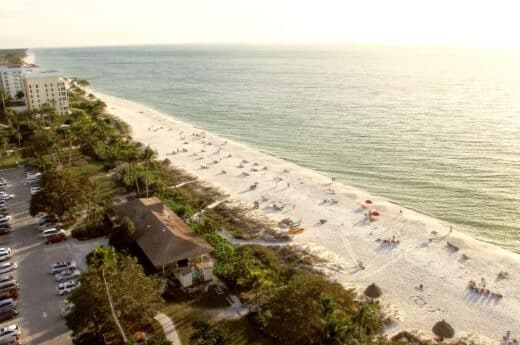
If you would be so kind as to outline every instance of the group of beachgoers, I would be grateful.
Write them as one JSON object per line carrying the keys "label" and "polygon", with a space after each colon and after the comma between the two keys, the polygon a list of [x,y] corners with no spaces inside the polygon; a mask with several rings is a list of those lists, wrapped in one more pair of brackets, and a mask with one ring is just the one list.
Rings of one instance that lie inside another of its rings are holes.
{"label": "group of beachgoers", "polygon": [[486,280],[482,277],[479,285],[475,281],[471,280],[469,281],[468,288],[473,291],[481,295],[486,296],[494,297],[499,299],[503,298],[503,295],[499,293],[492,292],[487,288],[486,284]]}
{"label": "group of beachgoers", "polygon": [[512,334],[510,330],[508,330],[504,336],[503,336],[501,345],[518,345],[519,343],[519,341],[515,338],[512,337]]}
{"label": "group of beachgoers", "polygon": [[394,234],[391,238],[386,239],[382,239],[380,238],[376,239],[376,242],[380,242],[380,243],[394,246],[399,244],[401,242],[397,239],[396,238]]}

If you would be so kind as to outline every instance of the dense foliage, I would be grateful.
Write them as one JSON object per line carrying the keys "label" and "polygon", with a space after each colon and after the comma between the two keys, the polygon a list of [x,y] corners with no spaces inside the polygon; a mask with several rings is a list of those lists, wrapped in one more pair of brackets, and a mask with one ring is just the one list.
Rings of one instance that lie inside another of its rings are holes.
{"label": "dense foliage", "polygon": [[192,324],[193,328],[193,332],[190,338],[190,345],[224,345],[228,343],[229,336],[227,330],[221,327],[217,326],[211,326],[209,322],[205,318],[199,317]]}
{"label": "dense foliage", "polygon": [[79,207],[84,205],[89,199],[90,191],[94,188],[88,179],[81,179],[73,175],[68,170],[54,170],[44,173],[41,178],[40,185],[41,190],[31,198],[30,209],[31,216],[34,216],[40,212],[44,212],[55,218],[62,219],[70,216],[73,212],[78,211]]}
{"label": "dense foliage", "polygon": [[126,333],[130,334],[141,329],[152,321],[153,317],[162,304],[159,290],[160,286],[159,281],[145,275],[142,268],[134,258],[115,252],[110,248],[97,247],[93,255],[95,259],[91,259],[87,273],[83,274],[80,280],[81,285],[73,291],[69,297],[69,302],[73,304],[72,310],[66,317],[67,324],[74,334],[78,334],[87,331],[93,335],[117,338],[120,332],[117,327],[111,310],[108,293],[110,293],[112,304],[118,320]]}
{"label": "dense foliage", "polygon": [[[109,234],[109,244],[118,250],[98,249],[89,257],[89,270],[81,279],[82,285],[72,293],[70,300],[74,305],[73,310],[67,317],[67,324],[78,336],[76,343],[95,344],[108,339],[115,343],[121,343],[121,338],[108,302],[107,285],[112,297],[116,314],[125,332],[129,334],[146,326],[161,303],[158,282],[144,274],[142,266],[126,254],[136,252],[133,224],[128,218],[114,228],[110,218],[115,191],[133,193],[139,197],[157,196],[180,216],[187,219],[202,210],[221,196],[216,192],[195,182],[176,188],[179,183],[194,180],[190,176],[171,167],[168,161],[158,162],[154,150],[131,141],[126,135],[125,126],[104,114],[105,104],[75,86],[69,91],[72,115],[58,116],[50,111],[38,116],[29,113],[15,118],[11,113],[3,113],[9,129],[4,137],[7,144],[23,148],[23,157],[44,172],[41,183],[42,190],[34,196],[31,202],[31,214],[46,212],[60,219],[78,217],[81,222],[72,232],[77,238],[84,239]],[[253,325],[276,342],[283,344],[388,344],[387,339],[374,337],[383,328],[378,305],[355,302],[354,292],[317,274],[307,272],[287,261],[271,248],[257,245],[235,246],[219,234],[220,229],[225,228],[235,235],[244,238],[262,224],[248,219],[238,211],[221,207],[207,211],[189,224],[214,247],[214,274],[220,278],[251,307]],[[227,331],[202,319],[193,324],[192,344],[226,344]]]}

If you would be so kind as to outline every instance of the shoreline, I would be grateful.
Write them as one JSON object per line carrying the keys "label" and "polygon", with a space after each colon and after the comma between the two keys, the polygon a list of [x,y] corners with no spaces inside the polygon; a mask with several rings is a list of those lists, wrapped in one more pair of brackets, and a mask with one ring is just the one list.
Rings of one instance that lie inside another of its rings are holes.
{"label": "shoreline", "polygon": [[[449,232],[449,223],[401,206],[394,201],[372,195],[359,189],[342,184],[311,170],[214,134],[135,102],[103,94],[87,87],[86,92],[91,92],[107,104],[107,112],[126,122],[132,130],[132,138],[157,150],[159,159],[167,158],[177,167],[182,168],[202,180],[210,183],[231,196],[231,200],[250,206],[257,200],[268,199],[255,211],[277,222],[284,218],[301,219],[306,231],[294,237],[290,244],[298,244],[329,260],[337,269],[330,271],[332,278],[346,285],[363,288],[374,281],[383,289],[382,303],[398,320],[386,330],[388,334],[416,329],[431,335],[430,329],[437,320],[445,319],[455,327],[457,338],[474,339],[478,333],[486,335],[478,340],[487,343],[498,343],[505,331],[520,329],[520,280],[514,269],[520,265],[520,255],[457,231]],[[467,286],[469,280],[479,281],[484,277],[491,291],[503,294],[504,299],[496,300],[468,291]],[[372,209],[383,213],[375,222],[366,222],[362,205],[367,198],[374,201]],[[387,239],[394,236],[401,242],[389,247],[374,241],[378,238]],[[512,278],[502,281],[494,279],[500,271],[508,271]],[[281,211],[272,210],[271,204],[283,202],[288,207]],[[446,245],[447,241],[461,249],[453,253]],[[366,270],[359,270],[357,260],[362,260]],[[243,159],[250,161],[242,168],[237,167]],[[422,283],[426,289],[420,292],[414,288]],[[335,199],[337,203],[324,203],[323,199]],[[258,187],[251,191],[248,187],[256,182]],[[320,224],[318,219],[327,219],[326,224]],[[462,254],[470,258],[462,261]],[[336,194],[330,194],[330,187]]]}

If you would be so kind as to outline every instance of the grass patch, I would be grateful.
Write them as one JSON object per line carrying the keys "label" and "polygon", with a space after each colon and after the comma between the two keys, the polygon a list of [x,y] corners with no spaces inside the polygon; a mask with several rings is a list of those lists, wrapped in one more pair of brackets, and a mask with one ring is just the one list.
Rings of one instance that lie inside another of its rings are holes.
{"label": "grass patch", "polygon": [[187,301],[183,302],[176,302],[168,304],[163,311],[165,313],[171,318],[177,330],[180,339],[182,344],[189,344],[189,338],[193,331],[192,326],[192,322],[198,317],[203,315],[205,311],[204,309],[196,305],[194,301]]}
{"label": "grass patch", "polygon": [[92,161],[87,164],[76,166],[70,167],[69,170],[70,171],[72,175],[79,177],[93,176],[104,171],[104,167],[102,162]]}
{"label": "grass patch", "polygon": [[218,322],[217,325],[223,327],[227,329],[229,333],[229,345],[267,345],[276,344],[273,340],[259,332],[250,322],[247,317],[245,317],[235,320],[226,320]]}
{"label": "grass patch", "polygon": [[13,154],[13,155],[1,157],[0,160],[0,170],[3,169],[7,169],[17,167],[17,162],[22,162],[22,158],[20,154]]}
{"label": "grass patch", "polygon": [[[203,307],[196,301],[186,301],[182,302],[177,302],[168,304],[163,311],[171,318],[177,330],[182,344],[189,344],[189,339],[193,331],[192,322],[198,317],[203,316],[207,317],[212,322],[211,317],[208,317],[208,309]],[[229,332],[229,339],[227,344],[232,345],[245,345],[249,344],[258,345],[270,345],[275,343],[267,337],[256,330],[246,317],[241,319],[229,321],[228,320],[216,322],[217,325],[226,327]]]}

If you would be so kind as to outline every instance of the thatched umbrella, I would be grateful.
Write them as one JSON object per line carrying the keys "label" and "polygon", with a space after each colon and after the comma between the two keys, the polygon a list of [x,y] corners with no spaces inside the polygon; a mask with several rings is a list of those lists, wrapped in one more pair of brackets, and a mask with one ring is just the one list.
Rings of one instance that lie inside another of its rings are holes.
{"label": "thatched umbrella", "polygon": [[364,294],[368,297],[372,299],[379,298],[382,294],[382,290],[374,283],[373,283],[367,287],[364,292]]}
{"label": "thatched umbrella", "polygon": [[453,338],[455,332],[451,325],[444,320],[438,322],[433,326],[432,331],[440,340],[441,341],[445,338]]}

